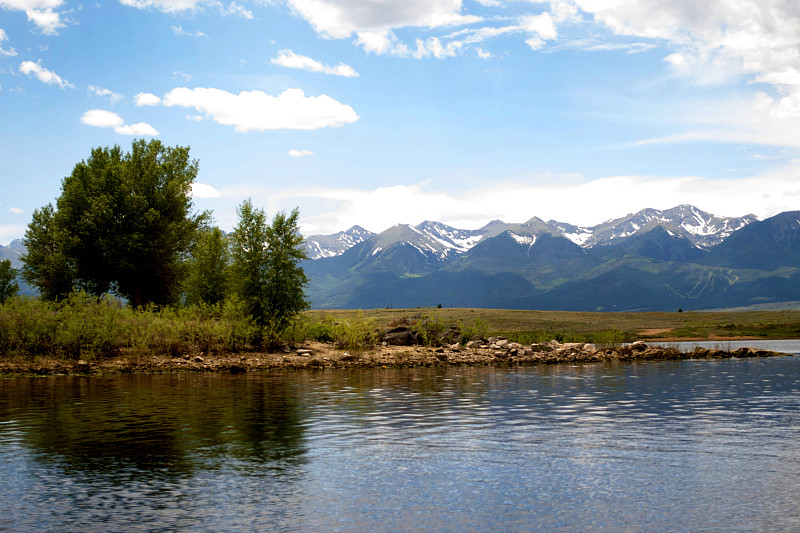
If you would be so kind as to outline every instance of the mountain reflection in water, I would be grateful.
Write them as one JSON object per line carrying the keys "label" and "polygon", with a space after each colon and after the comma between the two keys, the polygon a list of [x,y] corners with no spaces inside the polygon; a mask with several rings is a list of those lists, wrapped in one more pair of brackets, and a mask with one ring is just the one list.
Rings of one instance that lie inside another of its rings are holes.
{"label": "mountain reflection in water", "polygon": [[800,490],[800,358],[784,357],[771,359],[504,368],[381,369],[230,375],[162,375],[0,380],[0,530],[91,531],[123,530],[420,531],[658,530],[701,529],[796,531],[800,522],[795,496]]}

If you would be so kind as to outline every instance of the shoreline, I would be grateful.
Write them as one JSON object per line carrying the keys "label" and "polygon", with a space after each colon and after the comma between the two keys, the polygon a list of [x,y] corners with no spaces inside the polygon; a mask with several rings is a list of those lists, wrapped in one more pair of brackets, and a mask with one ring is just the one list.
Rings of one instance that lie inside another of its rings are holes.
{"label": "shoreline", "polygon": [[379,346],[372,349],[350,353],[326,343],[308,343],[291,352],[243,352],[231,354],[211,354],[199,353],[176,356],[157,355],[151,356],[125,356],[93,360],[67,360],[44,357],[29,360],[19,357],[0,361],[0,377],[23,377],[73,375],[91,376],[129,374],[148,374],[202,372],[233,373],[317,369],[429,367],[436,366],[523,366],[543,364],[622,363],[674,360],[792,356],[792,354],[749,348],[730,350],[695,348],[688,353],[669,346],[661,346],[656,342],[678,342],[678,339],[649,342],[638,341],[631,344],[597,348],[592,344],[550,342],[524,346],[496,338],[483,344],[466,347],[455,345],[446,347],[408,346]]}

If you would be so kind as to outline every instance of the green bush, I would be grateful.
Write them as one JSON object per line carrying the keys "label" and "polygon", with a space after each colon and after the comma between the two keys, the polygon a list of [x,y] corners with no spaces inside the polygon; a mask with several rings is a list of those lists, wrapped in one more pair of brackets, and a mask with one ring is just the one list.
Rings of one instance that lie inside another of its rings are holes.
{"label": "green bush", "polygon": [[446,324],[435,311],[422,315],[414,325],[412,330],[419,340],[420,343],[427,346],[436,346],[440,344],[442,335],[446,329]]}
{"label": "green bush", "polygon": [[333,317],[327,316],[323,319],[323,324],[330,333],[333,341],[338,348],[357,351],[362,350],[375,345],[377,341],[377,332],[375,326],[374,321],[364,317],[363,313],[359,311],[354,318],[344,321],[336,321]]}

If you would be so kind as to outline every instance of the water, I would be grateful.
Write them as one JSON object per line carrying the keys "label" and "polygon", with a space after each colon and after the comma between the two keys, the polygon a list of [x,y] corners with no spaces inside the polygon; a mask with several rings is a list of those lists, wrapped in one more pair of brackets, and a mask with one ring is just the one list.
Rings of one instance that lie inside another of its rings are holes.
{"label": "water", "polygon": [[739,341],[723,340],[701,341],[689,341],[670,343],[663,343],[670,346],[674,346],[681,351],[690,351],[696,347],[719,349],[730,351],[745,347],[784,353],[800,354],[800,339],[779,339],[777,340],[743,340]]}
{"label": "water", "polygon": [[800,522],[800,357],[758,359],[496,368],[387,369],[230,375],[164,375],[0,380],[0,531],[336,531],[359,532],[410,531],[798,531]]}

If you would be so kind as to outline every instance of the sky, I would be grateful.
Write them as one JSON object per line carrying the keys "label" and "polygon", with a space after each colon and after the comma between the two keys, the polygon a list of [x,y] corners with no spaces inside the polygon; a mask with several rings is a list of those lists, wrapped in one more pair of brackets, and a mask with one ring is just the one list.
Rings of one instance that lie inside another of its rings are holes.
{"label": "sky", "polygon": [[331,234],[357,224],[376,233],[396,224],[434,220],[465,229],[475,229],[491,221],[522,222],[534,217],[589,226],[645,208],[667,209],[686,202],[715,215],[767,217],[800,207],[800,3],[795,0],[573,0],[112,0],[82,3],[72,0],[0,0],[0,245],[23,236],[33,211],[58,198],[62,179],[96,147],[119,145],[127,150],[134,139],[158,139],[170,146],[189,146],[200,167],[193,192],[196,209],[212,211],[216,224],[227,231],[237,224],[236,207],[249,197],[269,215],[298,207],[303,234]]}

